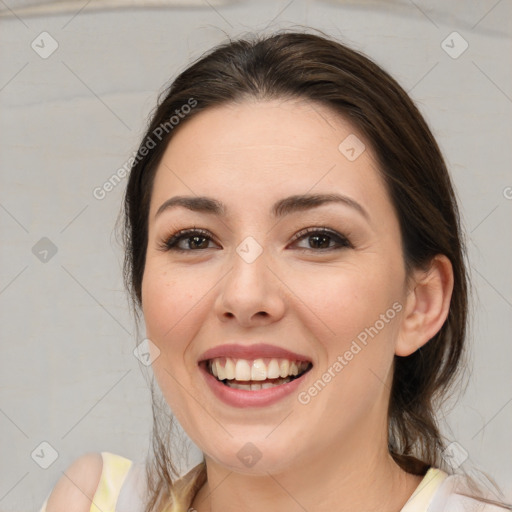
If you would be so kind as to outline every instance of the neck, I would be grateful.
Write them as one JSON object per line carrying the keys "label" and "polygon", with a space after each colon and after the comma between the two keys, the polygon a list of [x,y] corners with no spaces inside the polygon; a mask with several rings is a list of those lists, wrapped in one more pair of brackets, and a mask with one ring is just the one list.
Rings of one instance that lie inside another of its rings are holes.
{"label": "neck", "polygon": [[192,504],[192,510],[199,512],[238,512],[242,510],[249,512],[276,512],[284,510],[301,512],[305,510],[347,512],[362,510],[369,512],[399,512],[421,481],[422,477],[406,473],[394,461],[387,451],[387,435],[376,443],[375,432],[359,431],[353,440],[341,440],[337,447],[332,446],[324,453],[306,454],[299,460],[294,461],[286,472],[255,476],[233,472],[206,456],[207,481],[197,494]]}

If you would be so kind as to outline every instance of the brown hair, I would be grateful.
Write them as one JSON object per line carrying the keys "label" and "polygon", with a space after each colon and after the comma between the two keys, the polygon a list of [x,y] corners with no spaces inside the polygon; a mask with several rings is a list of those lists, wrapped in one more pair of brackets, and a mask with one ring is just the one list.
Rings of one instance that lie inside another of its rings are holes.
{"label": "brown hair", "polygon": [[[325,35],[280,31],[268,36],[256,35],[229,41],[212,49],[180,73],[160,97],[130,173],[124,203],[125,283],[130,293],[136,317],[141,304],[141,288],[148,238],[148,214],[155,171],[171,137],[193,117],[207,108],[250,99],[305,99],[325,105],[353,124],[371,145],[375,153],[401,228],[404,264],[409,273],[412,268],[427,267],[436,254],[445,254],[451,262],[454,274],[454,285],[448,317],[440,330],[428,343],[406,358],[395,356],[393,381],[388,411],[388,442],[390,454],[405,471],[422,476],[430,466],[440,467],[444,465],[441,455],[444,445],[436,418],[436,411],[460,372],[464,353],[468,307],[468,279],[457,202],[449,175],[439,147],[421,114],[406,93],[391,76],[366,57]],[[172,494],[177,505],[180,492],[186,495],[182,507],[200,485],[177,492],[173,486],[178,473],[169,450],[169,433],[163,433],[159,419],[162,405],[157,405],[152,387],[154,424],[153,435],[153,456],[148,472],[150,495],[146,511],[161,510]],[[169,122],[172,115],[183,113],[176,125]],[[155,140],[156,146],[147,150],[149,140]],[[199,482],[204,482],[204,468]]]}

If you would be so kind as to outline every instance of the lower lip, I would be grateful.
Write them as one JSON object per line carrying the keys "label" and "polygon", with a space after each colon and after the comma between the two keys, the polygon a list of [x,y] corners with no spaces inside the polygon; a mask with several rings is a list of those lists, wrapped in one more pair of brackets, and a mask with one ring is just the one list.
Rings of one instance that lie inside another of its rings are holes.
{"label": "lower lip", "polygon": [[308,372],[297,378],[287,383],[275,386],[271,388],[256,390],[243,390],[229,387],[218,380],[206,370],[205,364],[200,364],[199,368],[212,391],[220,400],[229,405],[236,407],[261,407],[270,405],[293,393],[300,386]]}

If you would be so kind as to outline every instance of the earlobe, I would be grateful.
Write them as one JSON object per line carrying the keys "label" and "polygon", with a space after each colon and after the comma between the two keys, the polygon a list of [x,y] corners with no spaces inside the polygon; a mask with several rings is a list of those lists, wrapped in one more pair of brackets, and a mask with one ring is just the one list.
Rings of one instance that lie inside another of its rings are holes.
{"label": "earlobe", "polygon": [[395,345],[395,354],[399,356],[408,356],[424,345],[440,330],[448,315],[453,288],[453,270],[450,260],[444,255],[435,255],[428,270],[418,269],[412,272],[410,290],[407,296],[399,333]]}

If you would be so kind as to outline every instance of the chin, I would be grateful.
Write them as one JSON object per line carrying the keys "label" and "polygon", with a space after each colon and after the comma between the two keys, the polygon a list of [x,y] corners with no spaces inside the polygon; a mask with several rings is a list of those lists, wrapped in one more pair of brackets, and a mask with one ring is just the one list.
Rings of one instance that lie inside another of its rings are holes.
{"label": "chin", "polygon": [[297,463],[296,457],[290,456],[297,447],[296,443],[292,442],[293,436],[288,437],[286,441],[280,442],[277,440],[268,441],[263,438],[253,438],[253,441],[249,441],[249,436],[246,436],[247,441],[232,440],[221,453],[217,444],[212,451],[204,451],[207,461],[209,457],[218,464],[231,471],[241,474],[257,476],[268,476],[268,473],[277,474],[288,470],[294,467]]}

